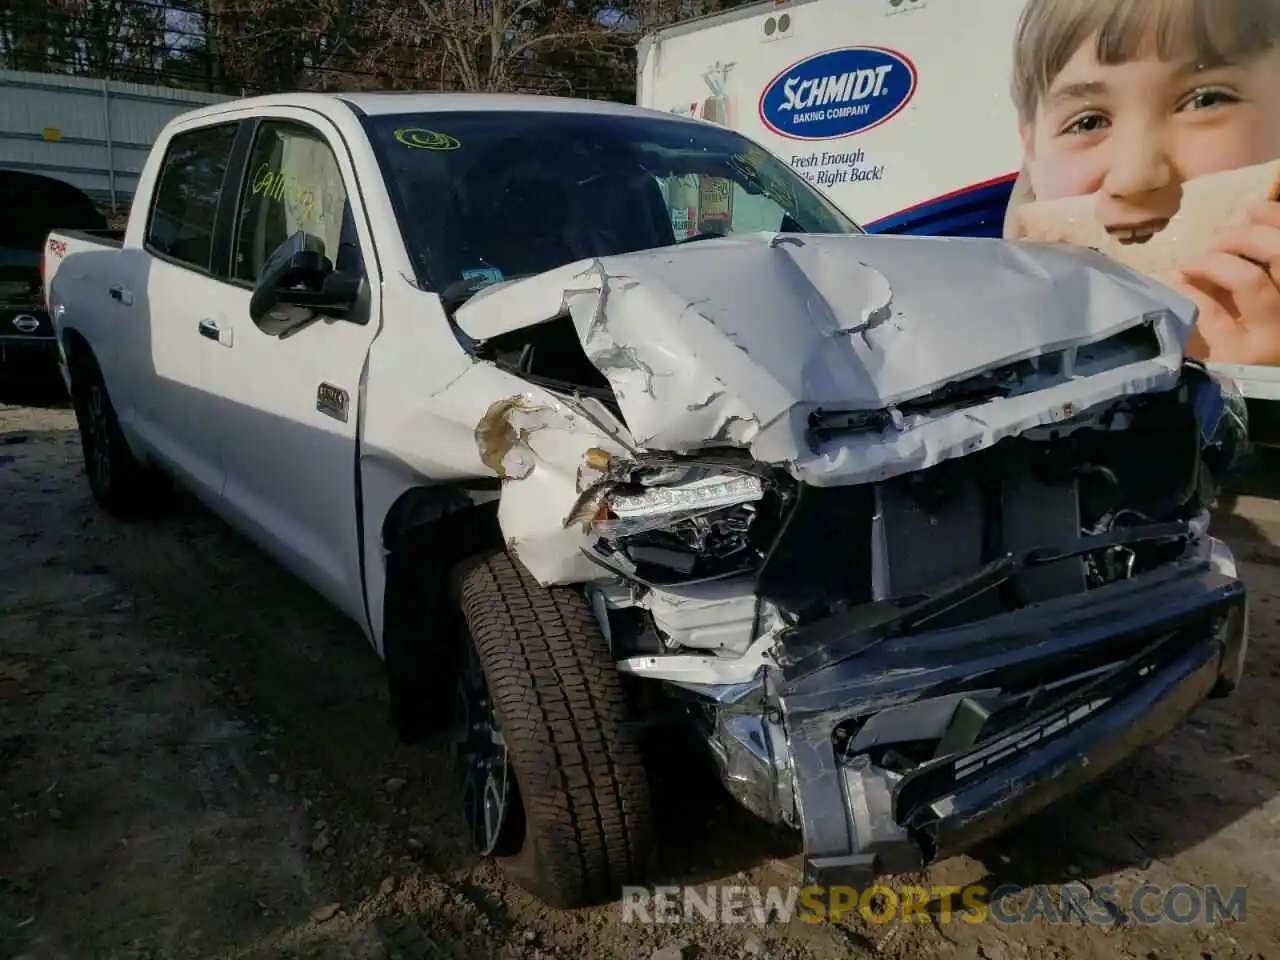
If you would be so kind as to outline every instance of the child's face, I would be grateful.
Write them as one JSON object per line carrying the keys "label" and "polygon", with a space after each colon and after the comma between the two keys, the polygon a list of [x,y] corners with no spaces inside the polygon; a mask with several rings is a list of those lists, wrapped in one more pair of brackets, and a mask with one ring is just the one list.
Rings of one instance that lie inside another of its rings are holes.
{"label": "child's face", "polygon": [[1035,117],[1022,131],[1030,178],[1037,199],[1098,194],[1098,218],[1121,242],[1142,242],[1164,226],[1179,208],[1182,182],[1209,173],[1280,159],[1280,47],[1245,62],[1201,69],[1193,62],[1161,61],[1154,54],[1109,67],[1098,62],[1093,37],[1076,52],[1042,98]]}

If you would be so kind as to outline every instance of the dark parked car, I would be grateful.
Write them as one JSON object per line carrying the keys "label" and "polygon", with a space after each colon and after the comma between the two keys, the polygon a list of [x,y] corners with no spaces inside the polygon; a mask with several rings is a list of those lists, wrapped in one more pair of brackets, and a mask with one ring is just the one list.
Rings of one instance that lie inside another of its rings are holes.
{"label": "dark parked car", "polygon": [[61,389],[56,341],[43,296],[41,268],[44,247],[50,231],[56,228],[101,230],[107,227],[106,219],[87,196],[72,186],[47,177],[24,173],[0,171],[0,384],[36,388]]}

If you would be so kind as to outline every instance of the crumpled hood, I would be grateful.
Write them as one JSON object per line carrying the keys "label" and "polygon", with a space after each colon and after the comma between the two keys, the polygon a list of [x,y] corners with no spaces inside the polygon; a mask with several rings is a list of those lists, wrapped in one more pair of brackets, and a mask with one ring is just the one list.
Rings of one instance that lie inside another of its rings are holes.
{"label": "crumpled hood", "polygon": [[[817,482],[849,482],[917,469],[1120,395],[1172,386],[1196,315],[1192,302],[1095,252],[1074,248],[955,238],[752,234],[575,263],[543,274],[485,290],[457,312],[456,322],[467,335],[483,339],[569,313],[589,358],[609,379],[637,445],[681,452],[716,442],[747,446],[764,462],[788,462]],[[1159,356],[1039,392],[985,404],[982,430],[937,430],[938,420],[907,423],[894,434],[842,437],[817,448],[807,438],[807,419],[812,410],[875,410],[929,394],[941,386],[1000,365],[1102,340],[1149,321],[1159,341]],[[1004,409],[1001,418],[987,416],[990,407]]]}

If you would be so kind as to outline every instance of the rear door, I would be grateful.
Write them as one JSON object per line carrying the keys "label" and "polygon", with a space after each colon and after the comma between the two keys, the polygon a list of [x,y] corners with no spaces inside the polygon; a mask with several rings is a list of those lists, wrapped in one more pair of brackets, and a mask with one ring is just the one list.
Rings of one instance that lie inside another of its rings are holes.
{"label": "rear door", "polygon": [[158,178],[141,248],[123,249],[120,277],[131,278],[112,287],[110,294],[117,305],[118,342],[126,353],[119,357],[123,393],[131,396],[131,425],[156,456],[179,474],[202,499],[215,504],[222,491],[223,475],[217,433],[210,424],[219,413],[206,388],[205,371],[223,347],[203,334],[216,315],[220,291],[225,285],[215,269],[218,251],[215,239],[220,208],[229,201],[223,183],[228,177],[240,122],[221,122],[178,130],[168,144]]}

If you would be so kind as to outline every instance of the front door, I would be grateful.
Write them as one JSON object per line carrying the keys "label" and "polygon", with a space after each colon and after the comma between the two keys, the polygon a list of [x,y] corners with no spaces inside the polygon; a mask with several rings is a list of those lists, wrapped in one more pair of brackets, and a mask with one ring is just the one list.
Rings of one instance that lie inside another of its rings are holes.
{"label": "front door", "polygon": [[[229,283],[223,285],[216,304],[218,336],[228,342],[209,381],[222,412],[217,424],[226,479],[222,505],[229,519],[356,620],[365,620],[358,531],[357,446],[361,376],[377,324],[379,281],[365,270],[370,241],[349,158],[336,131],[310,112],[282,108],[277,115],[257,121],[234,228]],[[302,232],[312,245],[319,244],[336,269],[365,276],[359,307],[347,319],[318,318],[285,335],[258,327],[248,314],[251,292],[269,255]]]}

